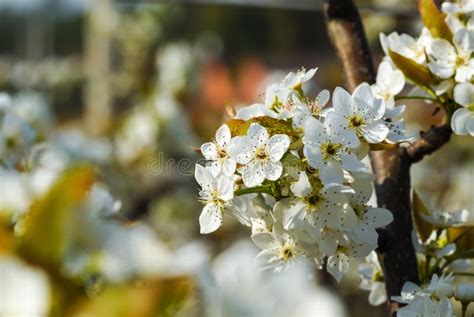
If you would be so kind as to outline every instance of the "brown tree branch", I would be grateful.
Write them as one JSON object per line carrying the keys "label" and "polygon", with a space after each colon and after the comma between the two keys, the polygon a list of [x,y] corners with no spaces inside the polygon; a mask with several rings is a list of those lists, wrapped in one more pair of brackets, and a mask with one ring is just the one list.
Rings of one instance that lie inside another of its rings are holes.
{"label": "brown tree branch", "polygon": [[[409,172],[412,161],[422,155],[429,153],[428,146],[419,144],[411,157],[408,151],[402,148],[371,153],[371,160],[376,179],[375,189],[379,206],[389,209],[394,214],[394,221],[388,226],[380,231],[378,254],[384,271],[390,316],[395,315],[399,304],[390,300],[391,296],[396,296],[400,294],[403,285],[406,281],[419,282],[416,257],[413,245],[410,238],[413,228],[411,212],[410,187],[410,176]],[[352,0],[325,0],[325,10],[328,32],[331,39],[341,60],[348,87],[351,91],[362,82],[374,83],[375,77],[375,71],[360,16]]]}
{"label": "brown tree branch", "polygon": [[429,130],[420,133],[420,138],[415,142],[406,148],[406,154],[410,160],[411,164],[422,160],[424,156],[431,154],[437,150],[449,141],[452,133],[451,127],[447,124],[440,126],[432,126]]}

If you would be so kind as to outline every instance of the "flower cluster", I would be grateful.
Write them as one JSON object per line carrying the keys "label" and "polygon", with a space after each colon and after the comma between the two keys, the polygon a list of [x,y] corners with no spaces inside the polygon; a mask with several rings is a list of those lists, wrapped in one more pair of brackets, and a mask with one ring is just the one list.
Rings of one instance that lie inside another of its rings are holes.
{"label": "flower cluster", "polygon": [[452,275],[438,277],[438,275],[434,274],[429,284],[422,287],[410,282],[405,283],[402,289],[401,296],[392,297],[392,299],[407,306],[400,308],[397,312],[397,317],[414,316],[453,316],[453,310],[452,305],[449,299],[454,296],[453,283],[453,279]]}
{"label": "flower cluster", "polygon": [[446,2],[442,3],[442,12],[437,12],[436,5],[427,5],[421,9],[425,27],[418,38],[413,38],[409,35],[394,32],[388,35],[381,34],[380,38],[382,46],[386,55],[385,61],[390,63],[402,71],[407,78],[422,89],[422,96],[414,96],[433,100],[443,104],[448,115],[451,119],[451,127],[456,134],[474,136],[474,61],[472,54],[474,47],[473,15],[474,9],[473,1],[460,1],[456,3]]}
{"label": "flower cluster", "polygon": [[[224,214],[234,215],[242,224],[251,227],[253,242],[262,249],[255,262],[259,268],[280,271],[296,262],[321,268],[326,259],[326,269],[339,281],[348,270],[352,258],[366,258],[377,246],[378,235],[376,229],[388,225],[392,220],[392,214],[386,209],[372,207],[369,203],[373,189],[371,184],[373,177],[363,159],[374,145],[380,148],[392,143],[408,140],[402,120],[394,120],[404,111],[403,107],[395,107],[393,97],[404,85],[403,76],[396,69],[379,76],[375,85],[362,84],[351,94],[339,87],[335,89],[332,98],[332,107],[325,107],[331,97],[327,89],[319,93],[314,100],[304,92],[304,84],[314,76],[316,69],[288,74],[282,82],[268,86],[263,102],[240,109],[236,116],[218,129],[214,141],[203,144],[200,149],[206,160],[204,165],[196,164],[195,177],[201,187],[200,199],[204,205],[200,218],[201,233],[210,233],[222,226]],[[391,67],[388,63],[382,67]]]}

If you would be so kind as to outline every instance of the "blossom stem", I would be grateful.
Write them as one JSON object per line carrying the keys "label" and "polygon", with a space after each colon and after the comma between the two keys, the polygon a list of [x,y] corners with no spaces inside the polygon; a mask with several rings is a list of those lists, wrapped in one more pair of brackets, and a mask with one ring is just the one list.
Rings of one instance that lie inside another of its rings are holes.
{"label": "blossom stem", "polygon": [[274,195],[270,186],[258,186],[260,187],[256,187],[239,189],[235,191],[235,195],[238,196],[251,193],[266,193],[272,195]]}
{"label": "blossom stem", "polygon": [[395,100],[404,100],[408,99],[421,100],[429,100],[435,102],[440,102],[437,99],[425,96],[395,96]]}
{"label": "blossom stem", "polygon": [[463,301],[461,304],[462,304],[461,309],[462,311],[461,316],[466,317],[467,315],[467,308],[469,304],[470,303],[467,303]]}
{"label": "blossom stem", "polygon": [[453,275],[463,276],[474,277],[474,273],[466,272],[453,272]]}
{"label": "blossom stem", "polygon": [[430,256],[426,256],[425,269],[424,271],[425,275],[424,277],[426,281],[427,280],[429,279],[430,267],[431,258]]}

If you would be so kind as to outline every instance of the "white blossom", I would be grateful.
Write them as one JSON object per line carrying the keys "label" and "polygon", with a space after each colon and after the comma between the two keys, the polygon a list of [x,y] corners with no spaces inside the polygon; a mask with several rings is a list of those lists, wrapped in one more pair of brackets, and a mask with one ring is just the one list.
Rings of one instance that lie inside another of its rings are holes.
{"label": "white blossom", "polygon": [[318,186],[309,182],[308,177],[305,172],[301,172],[298,181],[291,185],[291,191],[297,197],[293,202],[292,206],[286,212],[284,218],[284,224],[286,229],[297,228],[303,230],[307,229],[315,239],[319,232],[318,231],[327,227],[334,229],[347,230],[351,229],[355,226],[357,219],[352,209],[346,206],[347,199],[343,193],[346,189],[341,186],[333,186],[324,190],[322,185]]}
{"label": "white blossom", "polygon": [[465,284],[460,284],[456,286],[456,287],[454,295],[456,299],[457,300],[463,302],[474,302],[474,287],[473,285]]}
{"label": "white blossom", "polygon": [[304,123],[308,117],[318,117],[323,115],[323,109],[328,102],[330,98],[330,94],[328,90],[322,90],[317,96],[314,101],[305,99],[303,101],[298,98],[294,98],[294,102],[295,106],[294,114],[292,120],[292,124],[294,128],[304,128]]}
{"label": "white blossom", "polygon": [[223,125],[216,131],[216,137],[215,141],[211,142],[205,143],[201,146],[201,151],[206,159],[212,161],[209,166],[211,171],[214,176],[217,176],[221,171],[227,176],[231,176],[234,174],[236,167],[236,162],[230,157],[229,148],[228,149],[231,139],[231,133],[229,128],[227,125]]}
{"label": "white blossom", "polygon": [[338,246],[335,253],[328,257],[327,266],[327,270],[339,283],[342,278],[343,274],[347,273],[350,268],[351,258],[362,258],[367,256],[371,251],[375,249],[375,246],[363,243],[357,243],[353,242],[346,246]]}
{"label": "white blossom", "polygon": [[359,265],[358,270],[360,274],[361,280],[359,287],[362,289],[370,291],[368,299],[370,304],[376,306],[383,304],[387,301],[387,295],[385,287],[385,283],[383,273],[375,251],[372,251],[366,258],[366,262]]}
{"label": "white blossom", "polygon": [[377,72],[376,83],[371,86],[373,92],[375,97],[383,99],[385,103],[385,108],[393,108],[395,104],[394,96],[395,96],[401,92],[405,84],[404,74],[399,70],[394,68],[390,63],[386,61],[382,61],[379,66]]}
{"label": "white blossom", "polygon": [[352,234],[355,240],[373,245],[377,244],[378,234],[375,230],[390,224],[393,220],[393,216],[391,212],[384,208],[376,208],[366,205],[372,194],[372,187],[370,183],[362,181],[359,181],[352,184],[355,190],[355,193],[349,195],[350,204],[356,214],[358,219],[357,224],[353,230]]}
{"label": "white blossom", "polygon": [[359,161],[355,154],[350,151],[359,145],[359,141],[356,135],[348,132],[346,127],[340,116],[331,116],[332,112],[328,114],[323,123],[316,119],[311,117],[307,119],[304,128],[305,134],[303,138],[305,156],[308,160],[309,165],[319,170],[319,175],[324,185],[333,184],[342,184],[343,180],[343,169],[350,171],[362,171],[366,169],[365,165]]}
{"label": "white blossom", "polygon": [[455,34],[453,38],[453,45],[449,42],[447,40],[438,38],[433,40],[430,45],[428,52],[431,60],[428,65],[433,74],[443,79],[449,78],[454,76],[456,82],[468,82],[474,74],[474,60],[471,60],[471,56],[472,50],[468,33],[460,31]]}
{"label": "white blossom", "polygon": [[439,302],[435,300],[428,297],[418,297],[408,304],[408,305],[397,310],[397,317],[448,317],[453,316],[452,306],[448,298],[444,298]]}
{"label": "white blossom", "polygon": [[252,123],[249,128],[246,136],[239,136],[232,139],[230,150],[231,157],[238,163],[244,165],[240,170],[242,174],[242,178],[246,187],[254,187],[260,185],[266,179],[275,181],[281,176],[283,169],[281,159],[286,152],[290,144],[290,139],[287,135],[281,134],[274,135],[270,137],[266,129],[262,126],[256,123]]}
{"label": "white blossom", "polygon": [[457,103],[463,107],[456,110],[453,115],[451,119],[451,126],[453,130],[456,134],[463,135],[467,135],[474,136],[474,85],[469,83],[465,83],[459,84],[454,88],[454,98]]}
{"label": "white blossom", "polygon": [[308,260],[307,252],[301,242],[296,239],[296,238],[279,226],[274,226],[272,232],[266,232],[256,233],[252,235],[252,239],[257,246],[263,250],[255,258],[255,266],[262,270],[272,269],[276,272],[280,272],[285,270],[289,267],[296,263],[307,264]]}
{"label": "white blossom", "polygon": [[197,164],[195,171],[195,177],[197,181],[202,188],[199,193],[200,199],[205,205],[199,218],[201,233],[210,233],[218,229],[222,225],[223,219],[223,212],[228,203],[233,197],[234,193],[233,182],[232,178],[222,175],[215,177],[212,174],[209,169]]}
{"label": "white blossom", "polygon": [[452,308],[449,298],[453,296],[453,279],[452,275],[442,276],[440,277],[436,274],[434,274],[429,284],[425,286],[421,287],[411,282],[406,282],[402,288],[401,296],[393,296],[392,300],[402,303],[407,305],[397,310],[397,316],[402,317],[430,316],[431,317],[447,317],[453,315]]}
{"label": "white blossom", "polygon": [[432,38],[429,31],[424,27],[419,38],[415,40],[414,38],[409,35],[405,34],[398,34],[397,32],[393,32],[387,36],[381,32],[380,39],[381,45],[386,55],[388,55],[388,51],[389,49],[415,61],[420,64],[426,63],[426,48],[431,44]]}
{"label": "white blossom", "polygon": [[282,84],[291,89],[295,90],[302,89],[303,84],[304,84],[310,80],[315,74],[317,70],[317,68],[313,68],[307,71],[303,68],[301,70],[295,73],[294,72],[290,72],[283,80]]}
{"label": "white blossom", "polygon": [[369,84],[363,83],[354,90],[352,96],[342,88],[338,87],[335,90],[333,96],[333,105],[335,112],[330,112],[341,116],[345,122],[345,127],[347,127],[347,133],[352,133],[356,136],[364,139],[369,143],[378,143],[383,141],[387,135],[389,131],[382,118],[385,112],[385,106],[382,99],[375,98]]}

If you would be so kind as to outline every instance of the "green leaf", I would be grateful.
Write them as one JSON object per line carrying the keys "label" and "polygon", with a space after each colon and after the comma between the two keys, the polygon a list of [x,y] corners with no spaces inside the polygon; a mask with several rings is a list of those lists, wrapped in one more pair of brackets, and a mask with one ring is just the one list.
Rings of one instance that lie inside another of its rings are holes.
{"label": "green leaf", "polygon": [[77,166],[67,170],[60,176],[47,194],[42,198],[34,203],[30,209],[24,220],[23,226],[24,234],[21,236],[20,249],[30,257],[41,263],[57,263],[63,255],[69,241],[68,236],[71,232],[74,225],[74,213],[79,206],[83,201],[90,189],[95,179],[95,174],[93,168],[89,166]]}
{"label": "green leaf", "polygon": [[286,121],[281,119],[277,119],[265,116],[263,116],[259,117],[253,118],[248,121],[251,123],[258,123],[267,129],[270,135],[281,134],[294,135],[294,131],[291,125],[291,124]]}
{"label": "green leaf", "polygon": [[189,312],[187,311],[185,306],[189,300],[194,300],[193,296],[196,292],[196,288],[193,281],[189,277],[183,276],[179,276],[174,278],[141,280],[133,284],[120,284],[110,285],[94,296],[88,298],[84,298],[72,307],[72,316],[104,316],[113,317],[136,316],[158,316],[162,317],[175,316],[187,316]]}
{"label": "green leaf", "polygon": [[442,38],[451,41],[453,36],[451,31],[445,21],[445,15],[439,11],[436,5],[433,0],[419,0],[418,5],[419,12],[424,24],[430,32],[434,38]]}
{"label": "green leaf", "polygon": [[266,116],[262,116],[258,117],[252,118],[247,121],[238,119],[232,119],[227,121],[226,123],[229,127],[232,136],[237,136],[246,134],[249,127],[252,123],[257,123],[265,127],[270,135],[281,134],[286,134],[290,136],[295,135],[295,132],[290,123],[286,121],[281,119],[277,119]]}
{"label": "green leaf", "polygon": [[430,223],[423,219],[422,215],[428,216],[431,214],[430,212],[420,198],[418,194],[414,190],[413,194],[412,207],[414,220],[416,229],[418,234],[422,241],[426,241],[434,230],[436,229],[434,225]]}
{"label": "green leaf", "polygon": [[236,136],[246,135],[250,123],[244,120],[238,119],[231,119],[226,122],[226,124],[229,128],[233,137]]}
{"label": "green leaf", "polygon": [[[474,227],[453,227],[448,229],[447,233],[448,235],[448,242],[456,242],[456,253],[460,255],[461,258],[474,258],[474,252],[466,252],[474,249]],[[466,256],[462,256],[463,252],[465,252]]]}
{"label": "green leaf", "polygon": [[389,49],[388,52],[390,57],[394,63],[403,73],[407,79],[418,85],[429,87],[438,83],[431,73],[428,67],[421,65],[410,59],[400,54]]}

